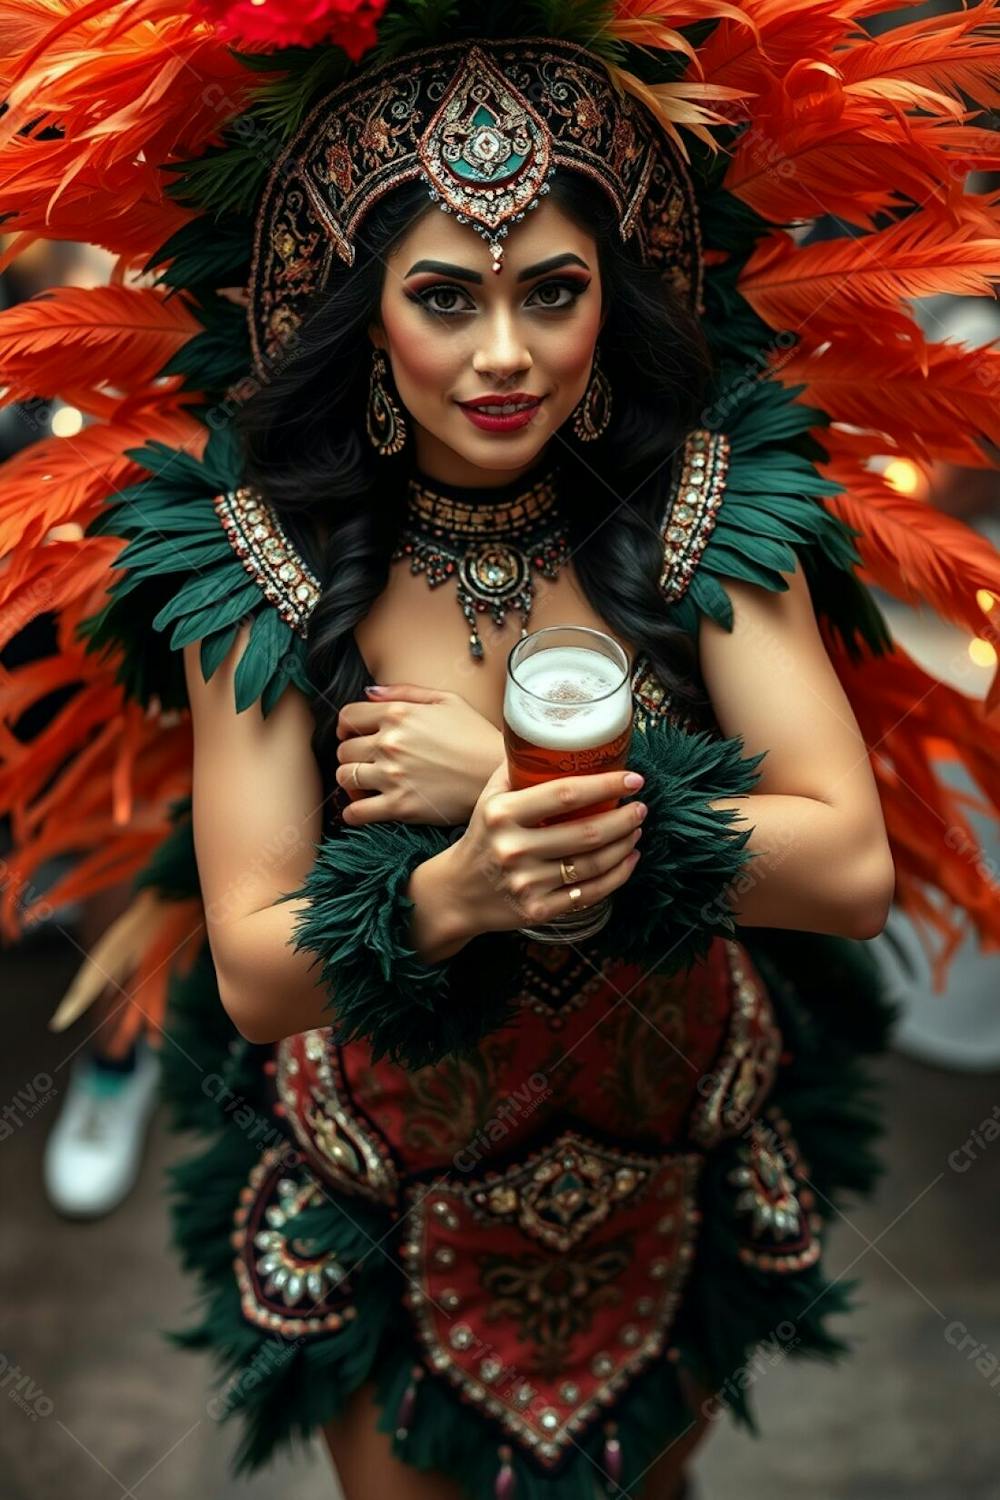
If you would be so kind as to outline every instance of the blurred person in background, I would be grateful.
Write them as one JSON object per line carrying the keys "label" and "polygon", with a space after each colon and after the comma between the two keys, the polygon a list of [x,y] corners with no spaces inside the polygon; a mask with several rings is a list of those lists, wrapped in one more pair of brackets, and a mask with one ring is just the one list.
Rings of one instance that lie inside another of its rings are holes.
{"label": "blurred person in background", "polygon": [[[155,1108],[158,1071],[157,1054],[143,1035],[138,1036],[123,1049],[113,1044],[115,1010],[123,1003],[116,986],[109,984],[81,1026],[82,1040],[66,1039],[76,1052],[56,1118],[48,1134],[43,1161],[43,1185],[51,1206],[68,1217],[95,1218],[111,1212],[126,1196],[137,1179],[150,1121]],[[91,246],[41,241],[0,276],[0,308],[11,307],[53,284],[87,286],[105,278],[110,257]],[[80,951],[89,952],[130,902],[129,884],[124,882],[55,909],[48,918],[32,925],[36,943],[50,940],[53,929]],[[6,458],[51,433],[56,410],[72,423],[74,419],[56,400],[0,405],[0,458]],[[0,662],[8,670],[51,655],[55,649],[55,617],[42,611],[4,642]],[[11,731],[29,743],[75,694],[72,684],[30,705]],[[62,856],[41,867],[34,880],[41,893],[73,869],[74,858]],[[0,821],[0,851],[10,846],[9,820]],[[67,532],[58,526],[49,533],[53,539]],[[0,235],[0,249],[8,242]]]}

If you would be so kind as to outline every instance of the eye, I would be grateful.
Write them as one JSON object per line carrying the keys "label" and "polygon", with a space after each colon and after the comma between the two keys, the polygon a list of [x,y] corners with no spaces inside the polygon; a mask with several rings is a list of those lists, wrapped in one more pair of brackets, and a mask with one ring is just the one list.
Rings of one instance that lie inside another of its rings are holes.
{"label": "eye", "polygon": [[441,316],[451,316],[457,311],[462,311],[462,308],[434,306],[431,299],[440,297],[453,298],[457,295],[462,296],[467,296],[463,289],[455,285],[442,283],[427,288],[419,293],[411,294],[414,300],[422,305],[428,312]]}
{"label": "eye", "polygon": [[[437,298],[452,299],[458,296],[468,299],[468,294],[458,285],[447,283],[438,283],[418,293],[406,293],[410,298],[421,305],[431,314],[440,317],[452,317],[471,308],[452,303],[446,307],[435,303]],[[562,291],[569,293],[568,298],[559,301],[549,300],[548,296],[534,305],[547,310],[565,310],[572,307],[589,284],[564,278],[545,281],[532,291],[531,297]]]}
{"label": "eye", "polygon": [[554,279],[541,283],[534,291],[531,296],[554,291],[564,291],[570,294],[568,299],[557,302],[546,300],[542,301],[539,305],[552,310],[562,310],[572,307],[589,284],[577,280],[561,279]]}

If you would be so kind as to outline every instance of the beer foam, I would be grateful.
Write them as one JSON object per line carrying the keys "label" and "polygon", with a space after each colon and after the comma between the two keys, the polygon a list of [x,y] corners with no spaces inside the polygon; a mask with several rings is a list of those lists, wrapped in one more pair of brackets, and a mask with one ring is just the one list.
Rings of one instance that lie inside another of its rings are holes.
{"label": "beer foam", "polygon": [[505,719],[515,734],[541,748],[582,750],[598,747],[615,739],[628,726],[631,716],[631,691],[627,674],[623,682],[621,668],[604,654],[583,647],[553,646],[522,659],[516,668],[516,682],[508,675],[504,707]]}

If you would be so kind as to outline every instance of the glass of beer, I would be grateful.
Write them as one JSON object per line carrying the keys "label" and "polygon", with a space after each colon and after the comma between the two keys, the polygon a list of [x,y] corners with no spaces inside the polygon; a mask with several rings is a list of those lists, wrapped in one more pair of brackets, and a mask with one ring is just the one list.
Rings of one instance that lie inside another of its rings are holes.
{"label": "glass of beer", "polygon": [[[556,626],[536,630],[517,642],[508,655],[504,703],[504,735],[511,790],[520,790],[560,777],[602,773],[626,767],[633,722],[630,661],[621,646],[604,632],[581,626]],[[611,909],[611,897],[534,928],[517,929],[528,938],[546,942],[570,942],[594,935],[607,923]],[[591,805],[585,811],[560,814],[544,820],[540,826],[550,826],[613,810],[620,798]]]}

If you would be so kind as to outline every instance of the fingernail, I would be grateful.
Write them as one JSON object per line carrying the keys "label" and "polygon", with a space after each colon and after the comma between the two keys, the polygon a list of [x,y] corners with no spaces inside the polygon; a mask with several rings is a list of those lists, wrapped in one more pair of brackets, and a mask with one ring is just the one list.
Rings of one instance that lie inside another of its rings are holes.
{"label": "fingernail", "polygon": [[631,790],[635,790],[644,784],[644,778],[640,773],[630,772],[624,776],[624,783],[627,788]]}
{"label": "fingernail", "polygon": [[379,685],[366,685],[364,689],[365,693],[369,695],[380,694],[383,688]]}

